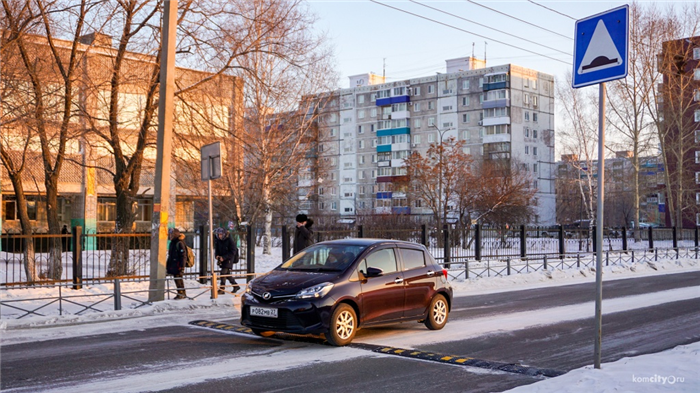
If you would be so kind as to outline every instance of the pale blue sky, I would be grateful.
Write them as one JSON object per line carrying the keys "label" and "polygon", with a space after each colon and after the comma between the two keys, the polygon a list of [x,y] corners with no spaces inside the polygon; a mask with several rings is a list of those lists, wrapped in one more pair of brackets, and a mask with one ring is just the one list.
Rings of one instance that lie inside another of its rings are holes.
{"label": "pale blue sky", "polygon": [[[534,0],[535,4],[527,0],[501,1],[473,1],[557,33],[545,31],[463,0],[440,1],[432,0],[376,0],[378,2],[471,32],[471,34],[366,0],[308,0],[310,8],[319,17],[317,27],[327,32],[334,46],[340,78],[340,87],[348,87],[348,76],[371,72],[381,75],[384,67],[388,82],[445,72],[445,60],[472,55],[472,49],[476,57],[483,58],[486,49],[487,66],[511,63],[555,75],[558,80],[563,80],[566,71],[571,69],[573,46],[574,20],[536,4],[540,4],[576,19],[581,19],[629,3],[625,1],[546,1]],[[657,4],[679,6],[684,2],[657,0]],[[499,32],[459,18],[467,19],[503,31]],[[419,3],[456,15],[451,16],[418,4]],[[508,35],[503,32],[524,38],[529,42]],[[513,45],[508,46],[497,41]],[[530,53],[522,49],[538,53]]]}

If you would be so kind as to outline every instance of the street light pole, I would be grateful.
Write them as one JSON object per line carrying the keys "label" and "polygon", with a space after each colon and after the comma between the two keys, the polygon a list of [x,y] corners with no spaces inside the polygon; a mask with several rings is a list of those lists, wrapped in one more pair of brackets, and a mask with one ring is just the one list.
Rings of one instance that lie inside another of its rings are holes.
{"label": "street light pole", "polygon": [[446,219],[444,212],[442,200],[443,196],[443,185],[444,169],[443,154],[444,148],[443,141],[443,137],[446,132],[453,130],[453,128],[449,128],[444,130],[440,129],[437,125],[434,124],[430,126],[434,128],[438,131],[439,139],[439,143],[438,147],[439,157],[438,168],[439,172],[438,179],[438,231],[441,229],[442,225]]}

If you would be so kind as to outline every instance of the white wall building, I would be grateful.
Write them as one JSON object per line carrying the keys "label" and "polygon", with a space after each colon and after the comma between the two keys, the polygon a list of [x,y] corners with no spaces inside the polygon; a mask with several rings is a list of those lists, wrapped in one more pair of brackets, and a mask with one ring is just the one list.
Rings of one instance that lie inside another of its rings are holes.
{"label": "white wall building", "polygon": [[326,107],[319,123],[321,140],[320,154],[329,170],[328,180],[319,189],[318,210],[319,214],[337,214],[344,218],[350,218],[361,212],[424,214],[431,213],[417,202],[410,207],[405,194],[393,191],[392,181],[406,173],[403,159],[416,149],[423,154],[431,143],[438,143],[440,138],[454,137],[467,143],[465,152],[476,157],[510,158],[514,165],[521,165],[533,174],[533,186],[537,188],[535,225],[555,224],[554,143],[554,80],[551,75],[509,64],[485,68],[482,60],[466,57],[446,61],[446,73],[384,84],[384,78],[373,74],[350,76],[350,88],[337,91]]}

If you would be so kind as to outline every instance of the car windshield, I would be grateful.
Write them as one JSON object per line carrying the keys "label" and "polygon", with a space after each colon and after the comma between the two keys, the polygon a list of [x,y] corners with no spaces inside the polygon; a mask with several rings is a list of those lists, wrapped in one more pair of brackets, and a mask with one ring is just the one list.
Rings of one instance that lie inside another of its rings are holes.
{"label": "car windshield", "polygon": [[364,249],[364,246],[336,244],[317,244],[309,247],[303,250],[281,265],[277,269],[285,270],[304,271],[313,271],[317,272],[326,271],[344,271],[356,258]]}

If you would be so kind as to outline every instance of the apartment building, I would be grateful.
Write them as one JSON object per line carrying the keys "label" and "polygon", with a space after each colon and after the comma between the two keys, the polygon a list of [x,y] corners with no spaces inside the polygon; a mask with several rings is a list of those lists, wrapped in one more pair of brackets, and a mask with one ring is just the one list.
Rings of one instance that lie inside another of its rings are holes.
{"label": "apartment building", "polygon": [[663,77],[663,83],[660,84],[657,102],[660,122],[659,126],[663,137],[661,144],[668,169],[668,186],[666,190],[668,207],[666,211],[665,224],[669,226],[673,224],[679,227],[693,227],[700,224],[700,36],[696,36],[663,42],[662,52],[658,57],[658,69]]}
{"label": "apartment building", "polygon": [[452,137],[465,143],[465,152],[477,158],[508,159],[514,165],[520,165],[532,174],[533,187],[537,189],[535,224],[547,225],[555,223],[554,144],[554,78],[550,75],[511,64],[487,67],[484,61],[471,57],[446,60],[446,72],[419,78],[387,83],[383,77],[372,74],[350,76],[350,88],[336,91],[323,109],[319,123],[319,154],[326,164],[328,180],[319,185],[317,200],[302,205],[321,215],[337,215],[342,219],[352,218],[359,214],[407,214],[424,217],[432,213],[418,201],[411,201],[395,184],[407,171],[403,160],[415,151],[425,153],[431,144]]}
{"label": "apartment building", "polygon": [[[597,194],[598,160],[585,161],[574,154],[565,154],[557,164],[556,188],[557,222],[566,225],[577,221],[589,219],[589,208],[594,214],[596,207],[595,200]],[[604,225],[612,227],[632,226],[635,216],[633,151],[620,151],[615,153],[615,157],[605,159],[605,210]],[[639,157],[639,190],[640,222],[663,225],[665,211],[664,178],[664,166],[659,156]]]}

